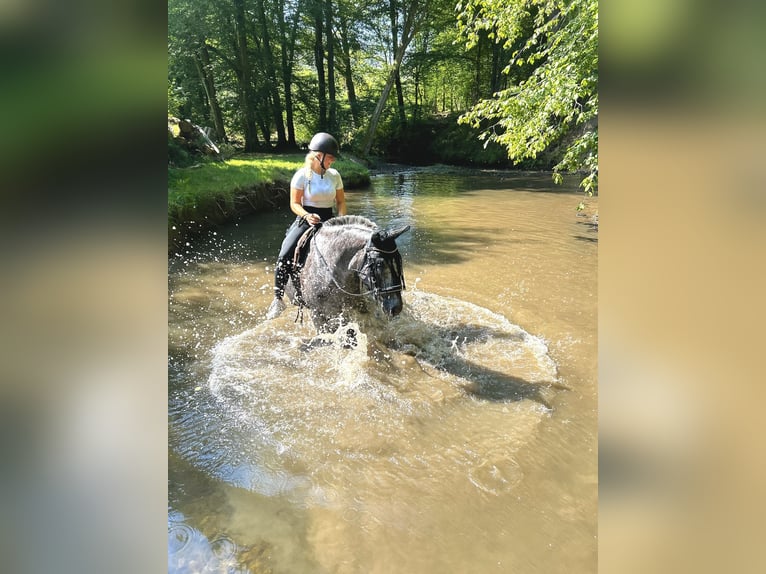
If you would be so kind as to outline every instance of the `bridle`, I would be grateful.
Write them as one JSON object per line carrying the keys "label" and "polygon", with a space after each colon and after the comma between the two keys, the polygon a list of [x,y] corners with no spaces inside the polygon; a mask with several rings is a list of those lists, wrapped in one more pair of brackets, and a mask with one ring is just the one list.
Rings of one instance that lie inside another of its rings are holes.
{"label": "bridle", "polygon": [[[384,250],[373,245],[369,240],[365,248],[365,253],[361,268],[357,270],[363,285],[368,289],[367,293],[372,293],[376,299],[383,295],[400,292],[406,288],[403,272],[401,255],[396,247],[392,250]],[[382,275],[385,265],[389,265],[392,274],[396,283],[388,287],[382,287],[383,280]]]}

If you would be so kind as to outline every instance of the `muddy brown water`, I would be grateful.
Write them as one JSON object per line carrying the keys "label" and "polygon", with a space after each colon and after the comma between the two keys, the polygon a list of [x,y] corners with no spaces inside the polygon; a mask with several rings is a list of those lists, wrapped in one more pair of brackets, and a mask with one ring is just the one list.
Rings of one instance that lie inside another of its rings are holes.
{"label": "muddy brown water", "polygon": [[576,182],[554,187],[549,175],[404,168],[375,176],[369,189],[347,192],[349,213],[366,215],[383,227],[410,223],[412,229],[398,240],[406,270],[405,310],[396,320],[365,326],[356,348],[346,348],[334,334],[308,350],[305,344],[314,334],[308,319],[301,325],[293,307],[271,323],[263,319],[270,300],[274,258],[291,216],[286,212],[259,214],[207,234],[171,257],[169,279],[169,460],[168,572],[307,573],[596,572],[597,560],[597,234],[589,217],[576,216]]}

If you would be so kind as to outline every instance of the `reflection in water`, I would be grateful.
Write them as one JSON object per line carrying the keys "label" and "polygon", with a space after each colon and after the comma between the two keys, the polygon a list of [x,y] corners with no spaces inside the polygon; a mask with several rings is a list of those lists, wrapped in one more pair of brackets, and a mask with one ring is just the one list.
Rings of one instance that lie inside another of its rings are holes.
{"label": "reflection in water", "polygon": [[[327,334],[321,344],[306,345],[315,334],[311,325],[297,323],[289,311],[273,322],[262,321],[270,296],[272,260],[290,216],[283,214],[260,215],[250,227],[244,222],[210,242],[213,254],[191,250],[172,261],[170,283],[170,461],[169,572],[376,572],[595,571],[595,243],[576,239],[583,233],[573,216],[576,195],[522,191],[512,193],[502,176],[430,175],[416,170],[375,178],[372,190],[347,193],[350,212],[367,214],[382,226],[412,224],[414,233],[401,238],[408,287],[403,314],[389,323],[360,325],[357,347],[348,349],[341,334]],[[518,186],[524,190],[545,186],[539,178]]]}

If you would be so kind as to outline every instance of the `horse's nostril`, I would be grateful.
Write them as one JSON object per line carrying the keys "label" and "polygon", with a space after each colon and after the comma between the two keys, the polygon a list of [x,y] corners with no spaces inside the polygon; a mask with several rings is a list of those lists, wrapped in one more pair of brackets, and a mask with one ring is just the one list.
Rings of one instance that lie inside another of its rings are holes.
{"label": "horse's nostril", "polygon": [[382,307],[386,314],[391,317],[398,315],[402,311],[403,305],[401,299],[396,299],[392,298],[382,302]]}

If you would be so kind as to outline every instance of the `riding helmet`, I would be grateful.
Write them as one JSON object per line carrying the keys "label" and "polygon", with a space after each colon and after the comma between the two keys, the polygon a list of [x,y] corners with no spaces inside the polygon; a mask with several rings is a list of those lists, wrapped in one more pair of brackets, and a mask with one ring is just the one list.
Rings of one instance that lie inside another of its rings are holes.
{"label": "riding helmet", "polygon": [[328,133],[320,132],[314,135],[309,144],[309,150],[321,152],[335,156],[339,156],[339,145],[336,139]]}

